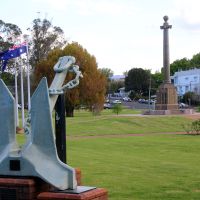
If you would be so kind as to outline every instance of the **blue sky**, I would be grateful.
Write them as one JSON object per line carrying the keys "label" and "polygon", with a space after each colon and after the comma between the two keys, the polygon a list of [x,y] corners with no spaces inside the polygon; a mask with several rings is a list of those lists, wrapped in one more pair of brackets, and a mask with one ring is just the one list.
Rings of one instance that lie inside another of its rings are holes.
{"label": "blue sky", "polygon": [[163,23],[163,15],[169,15],[169,24],[173,25],[169,33],[170,45],[170,62],[186,57],[190,59],[195,54],[200,53],[200,11],[199,13],[200,4],[200,0],[167,0],[163,1],[159,0],[20,0],[16,1],[10,0],[6,0],[1,3],[0,12],[0,19],[4,21],[16,24],[25,32],[27,28],[31,26],[31,22],[38,17],[45,18],[52,20],[52,25],[59,26],[64,30],[66,38],[70,41],[76,41],[89,51],[88,52],[96,57],[99,68],[106,67],[112,69],[115,74],[120,74],[132,68],[139,67],[146,69],[150,69],[154,72],[161,69],[163,61],[162,54],[162,45],[163,35],[160,27]]}

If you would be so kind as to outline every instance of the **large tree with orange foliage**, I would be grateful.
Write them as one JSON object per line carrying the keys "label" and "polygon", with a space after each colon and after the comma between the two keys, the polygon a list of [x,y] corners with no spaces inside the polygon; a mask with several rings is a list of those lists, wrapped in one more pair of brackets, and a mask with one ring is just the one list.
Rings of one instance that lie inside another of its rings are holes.
{"label": "large tree with orange foliage", "polygon": [[[58,60],[59,57],[68,55],[69,56],[74,56],[76,59],[76,64],[79,65],[81,71],[84,77],[80,80],[79,86],[73,89],[67,91],[65,96],[66,102],[66,116],[73,116],[75,107],[82,105],[86,106],[89,110],[97,114],[103,107],[104,100],[104,96],[106,91],[106,78],[101,72],[98,68],[97,63],[95,57],[89,54],[86,49],[84,49],[79,43],[74,42],[67,45],[63,50],[57,49],[50,52],[46,60],[41,61],[36,67],[34,71],[35,83],[37,84],[42,77],[46,75],[49,85],[51,82],[55,74],[53,70],[53,67]],[[69,73],[66,78],[66,82],[72,79],[74,75]]]}

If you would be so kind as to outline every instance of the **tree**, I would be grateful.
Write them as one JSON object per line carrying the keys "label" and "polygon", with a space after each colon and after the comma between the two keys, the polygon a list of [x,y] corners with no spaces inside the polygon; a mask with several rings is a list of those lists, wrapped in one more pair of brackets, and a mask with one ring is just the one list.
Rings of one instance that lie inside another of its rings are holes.
{"label": "tree", "polygon": [[176,60],[171,64],[170,65],[170,74],[172,75],[176,72],[180,70],[185,70],[189,69],[191,64],[190,65],[190,60],[186,59],[188,58],[182,58],[184,59]]}
{"label": "tree", "polygon": [[[19,37],[22,33],[21,29],[16,25],[11,23],[7,23],[1,20],[0,21],[0,52],[7,50],[15,44]],[[13,61],[12,59],[8,62],[6,70],[13,74]]]}
{"label": "tree", "polygon": [[119,88],[125,87],[124,86],[124,81],[118,80],[119,81],[113,80],[112,79],[109,83],[109,93],[112,94],[116,92],[118,92]]}
{"label": "tree", "polygon": [[114,113],[118,115],[122,110],[122,105],[117,103],[117,104],[114,105],[113,108],[112,108]]}
{"label": "tree", "polygon": [[112,77],[114,73],[111,69],[107,68],[101,68],[99,69],[102,74],[106,77],[109,82],[110,78],[111,77]]}
{"label": "tree", "polygon": [[1,32],[0,37],[0,51],[4,51],[8,49],[10,47],[15,43],[17,38],[21,35],[22,32],[20,28],[16,25],[11,23],[7,23],[1,20],[0,21],[0,34]]}
{"label": "tree", "polygon": [[66,45],[66,41],[64,37],[64,33],[62,29],[59,27],[51,25],[53,24],[49,21],[50,20],[37,18],[33,20],[33,24],[32,28],[28,28],[31,33],[32,38],[31,45],[31,51],[30,62],[33,68],[33,66],[34,66],[40,61],[47,58],[49,52],[54,49],[57,48],[61,48],[65,46]]}
{"label": "tree", "polygon": [[75,99],[71,98],[73,93],[79,93],[79,98],[78,98],[80,102],[79,104],[85,104],[89,109],[91,111],[94,113],[98,113],[102,108],[103,110],[103,105],[105,97],[106,87],[106,81],[105,76],[101,73],[99,71],[97,67],[97,65],[96,58],[88,53],[86,49],[85,49],[80,45],[78,43],[74,42],[74,43],[67,45],[63,51],[64,55],[71,55],[75,57],[80,68],[83,74],[83,79],[82,79],[79,87],[74,89],[76,90],[74,92],[71,90],[69,94],[67,92],[67,100],[71,103],[67,105],[73,109],[75,109],[74,108],[76,104],[74,103]]}
{"label": "tree", "polygon": [[111,69],[107,68],[100,68],[99,70],[105,77],[107,81],[106,88],[106,94],[109,94],[110,92],[110,91],[111,85],[110,87],[111,83],[111,79],[110,79],[113,75],[114,73]]}
{"label": "tree", "polygon": [[[80,66],[80,70],[84,77],[80,80],[79,86],[71,90],[68,90],[65,96],[66,102],[66,116],[73,116],[75,107],[79,107],[81,105],[85,105],[88,109],[94,113],[98,113],[103,107],[106,82],[105,76],[101,74],[97,68],[97,65],[95,57],[89,54],[82,46],[75,42],[72,43],[68,45],[62,50],[60,49],[56,49],[50,52],[46,59],[42,61],[36,66],[34,74],[36,82],[38,83],[42,76],[46,76],[50,85],[54,75],[53,67],[57,61],[59,57],[66,55],[70,55],[76,57],[76,64]],[[74,75],[69,73],[66,78],[66,82],[72,79]]]}
{"label": "tree", "polygon": [[128,76],[128,71],[124,71],[123,74],[125,77]]}
{"label": "tree", "polygon": [[192,59],[190,60],[190,64],[191,68],[200,68],[200,53],[193,55]]}
{"label": "tree", "polygon": [[155,72],[154,74],[151,74],[151,93],[154,94],[156,93],[156,91],[163,81],[164,80],[163,73],[159,72]]}
{"label": "tree", "polygon": [[189,91],[190,92],[186,92],[183,96],[183,100],[182,98],[183,102],[185,102],[187,104],[191,105],[195,105],[199,104],[199,95],[197,95],[193,92]]}
{"label": "tree", "polygon": [[172,76],[175,72],[176,72],[180,70],[188,70],[194,68],[200,68],[200,53],[196,53],[198,54],[193,55],[192,59],[183,58],[179,60],[175,60],[171,65],[170,63],[170,72]]}
{"label": "tree", "polygon": [[6,85],[11,86],[13,86],[15,83],[15,79],[14,75],[8,72],[5,72],[1,74],[1,79],[3,79]]}
{"label": "tree", "polygon": [[150,72],[149,70],[145,70],[141,68],[134,68],[130,70],[129,71],[127,77],[125,79],[125,89],[126,91],[130,91],[132,90],[136,93],[140,95],[148,95],[149,88],[150,76]]}

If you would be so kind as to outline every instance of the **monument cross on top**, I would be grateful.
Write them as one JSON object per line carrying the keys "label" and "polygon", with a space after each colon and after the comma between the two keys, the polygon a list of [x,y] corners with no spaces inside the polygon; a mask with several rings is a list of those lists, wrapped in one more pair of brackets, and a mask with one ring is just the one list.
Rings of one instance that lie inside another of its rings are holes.
{"label": "monument cross on top", "polygon": [[160,29],[167,29],[172,28],[172,25],[169,25],[167,21],[168,21],[169,17],[168,19],[168,16],[164,16],[163,18],[165,22],[164,21],[163,26],[160,26]]}

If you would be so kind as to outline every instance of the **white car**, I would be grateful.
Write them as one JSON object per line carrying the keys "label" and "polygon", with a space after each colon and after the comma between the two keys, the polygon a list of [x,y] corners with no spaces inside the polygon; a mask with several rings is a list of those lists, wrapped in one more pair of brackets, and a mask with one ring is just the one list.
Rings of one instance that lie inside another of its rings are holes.
{"label": "white car", "polygon": [[120,104],[123,103],[119,100],[115,100],[114,99],[113,104]]}
{"label": "white car", "polygon": [[179,106],[179,108],[188,108],[190,106],[184,103],[180,103]]}
{"label": "white car", "polygon": [[131,102],[131,99],[129,97],[125,97],[124,96],[123,101],[127,102]]}
{"label": "white car", "polygon": [[112,108],[112,104],[108,103],[104,103],[104,109],[111,109]]}

